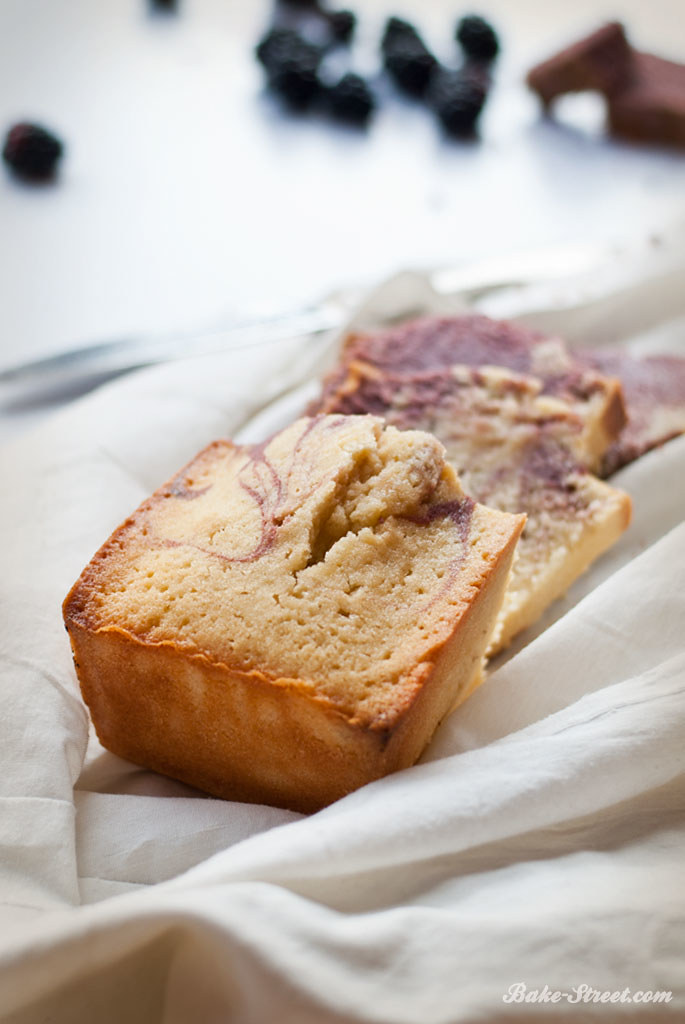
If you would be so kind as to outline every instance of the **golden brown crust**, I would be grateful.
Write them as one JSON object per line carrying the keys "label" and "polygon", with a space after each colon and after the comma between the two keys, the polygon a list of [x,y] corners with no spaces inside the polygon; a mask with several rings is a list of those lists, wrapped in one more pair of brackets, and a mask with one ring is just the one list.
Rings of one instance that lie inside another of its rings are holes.
{"label": "golden brown crust", "polygon": [[627,415],[621,381],[617,378],[606,377],[607,399],[605,411],[601,422],[604,433],[604,451],[616,439],[627,424]]}
{"label": "golden brown crust", "polygon": [[272,680],[260,672],[240,673],[199,654],[191,655],[173,643],[147,644],[115,626],[96,631],[68,617],[68,628],[84,699],[90,708],[100,741],[111,752],[224,799],[271,804],[306,813],[318,810],[368,782],[415,763],[441,721],[480,676],[481,656],[502,599],[518,529],[498,555],[493,586],[483,588],[447,637],[432,651],[432,660],[416,666],[404,701],[384,720],[354,721],[335,707],[332,702],[303,688],[299,680]]}
{"label": "golden brown crust", "polygon": [[220,798],[273,804],[308,813],[368,781],[376,762],[382,763],[381,744],[373,732],[353,726],[330,702],[302,691],[295,681],[276,685],[257,671],[245,674],[214,663],[200,655],[191,655],[174,644],[148,644],[116,628],[92,632],[72,623],[69,629],[83,695],[91,711],[98,736],[105,747],[120,756],[193,785]]}

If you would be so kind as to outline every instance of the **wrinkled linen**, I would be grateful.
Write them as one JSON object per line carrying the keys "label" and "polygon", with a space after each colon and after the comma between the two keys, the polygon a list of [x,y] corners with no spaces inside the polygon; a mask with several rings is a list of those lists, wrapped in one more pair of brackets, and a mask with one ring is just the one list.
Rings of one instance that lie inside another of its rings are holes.
{"label": "wrinkled linen", "polygon": [[[69,587],[104,538],[140,501],[217,436],[263,437],[299,411],[332,347],[307,338],[144,371],[101,390],[0,452],[3,479],[0,674],[2,692],[0,809],[0,1019],[12,1022],[317,1022],[362,1021],[397,1024],[514,1020],[685,1020],[685,439],[678,439],[623,470],[612,481],[632,493],[635,515],[629,531],[501,661],[485,685],[441,727],[419,765],[368,786],[312,817],[266,807],[218,801],[117,758],[98,746],[79,693],[59,606]],[[631,335],[628,294],[573,298],[572,308],[544,308],[535,292],[530,315],[564,334],[602,333],[639,351],[685,351],[685,297],[672,270],[647,275],[640,266],[639,313]],[[358,314],[362,321],[418,308],[458,308],[459,296],[434,296],[424,276],[403,275],[376,292]],[[511,985],[569,994],[554,1002],[505,1002]],[[671,992],[670,1001],[657,1004],[628,1002],[625,990]],[[623,1002],[587,1003],[583,987],[623,997]]]}

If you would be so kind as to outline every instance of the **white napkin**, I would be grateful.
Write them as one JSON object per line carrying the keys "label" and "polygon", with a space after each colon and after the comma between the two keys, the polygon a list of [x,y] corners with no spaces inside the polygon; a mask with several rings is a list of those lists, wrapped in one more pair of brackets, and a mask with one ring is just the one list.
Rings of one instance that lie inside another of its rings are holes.
{"label": "white napkin", "polygon": [[[685,438],[629,466],[616,480],[633,495],[636,519],[626,535],[545,617],[545,630],[511,659],[440,729],[420,765],[368,786],[311,818],[266,807],[216,801],[116,758],[98,746],[79,695],[60,612],[61,599],[95,549],[143,497],[216,436],[263,433],[299,408],[308,382],[329,354],[307,338],[144,372],[104,389],[0,453],[3,484],[0,673],[2,693],[0,800],[0,1018],[13,1022],[280,1022],[369,1021],[391,1024],[513,1019],[682,1020],[685,1014],[685,870],[683,866],[685,783]],[[433,304],[426,279],[406,274],[381,291],[382,313]],[[678,315],[664,321],[655,308],[649,345],[677,348]],[[607,328],[626,307],[603,299]],[[660,1003],[634,1001],[645,992],[664,994]],[[561,334],[570,312],[561,309],[554,324]],[[271,408],[268,402],[294,386],[296,392]],[[540,1002],[516,1002],[535,991]]]}

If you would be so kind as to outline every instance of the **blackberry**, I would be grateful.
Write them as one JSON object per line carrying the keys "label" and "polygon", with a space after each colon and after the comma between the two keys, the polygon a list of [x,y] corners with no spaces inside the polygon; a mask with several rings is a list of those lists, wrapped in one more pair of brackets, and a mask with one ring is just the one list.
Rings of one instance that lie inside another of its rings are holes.
{"label": "blackberry", "polygon": [[420,35],[414,26],[407,21],[393,16],[388,19],[385,26],[381,41],[381,50],[384,55],[399,43],[408,39],[414,41],[420,41]]}
{"label": "blackberry", "polygon": [[321,84],[317,72],[317,64],[303,58],[292,58],[285,61],[274,70],[269,79],[269,86],[294,109],[301,110],[309,106],[321,91]]}
{"label": "blackberry", "polygon": [[255,53],[258,60],[268,72],[293,55],[301,52],[303,47],[310,45],[292,28],[274,27],[269,30],[260,40],[255,49]]}
{"label": "blackberry", "polygon": [[327,90],[326,97],[329,108],[333,116],[341,120],[357,124],[365,124],[375,107],[374,97],[366,81],[358,75],[353,73],[347,73],[334,85]]}
{"label": "blackberry", "polygon": [[53,177],[64,147],[61,141],[49,131],[39,125],[28,123],[18,123],[11,128],[7,134],[2,154],[4,160],[16,175],[24,180],[45,181]]}
{"label": "blackberry", "polygon": [[344,9],[330,12],[326,15],[331,34],[336,41],[347,44],[351,41],[356,25],[356,16],[352,11]]}
{"label": "blackberry", "polygon": [[437,61],[420,39],[415,41],[408,37],[396,43],[386,51],[384,62],[385,68],[398,86],[405,92],[413,96],[424,96],[433,72],[437,66]]}
{"label": "blackberry", "polygon": [[433,72],[437,65],[437,61],[425,44],[417,30],[411,23],[396,17],[390,17],[386,23],[381,42],[381,50],[383,55],[385,68],[400,88],[407,93],[414,96],[422,96],[426,90]]}
{"label": "blackberry", "polygon": [[305,39],[292,29],[284,28],[272,28],[262,39],[256,47],[256,56],[267,72],[270,88],[295,109],[305,109],[321,91],[321,84],[318,77],[318,71],[323,55],[322,50]]}
{"label": "blackberry", "polygon": [[494,59],[499,51],[499,40],[494,28],[482,17],[475,15],[471,15],[462,18],[458,23],[455,35],[464,52],[466,57],[478,62],[488,62]]}
{"label": "blackberry", "polygon": [[463,137],[472,136],[475,132],[478,119],[487,98],[487,82],[483,77],[463,71],[443,71],[434,77],[428,98],[429,104],[437,115],[445,131],[453,137]]}

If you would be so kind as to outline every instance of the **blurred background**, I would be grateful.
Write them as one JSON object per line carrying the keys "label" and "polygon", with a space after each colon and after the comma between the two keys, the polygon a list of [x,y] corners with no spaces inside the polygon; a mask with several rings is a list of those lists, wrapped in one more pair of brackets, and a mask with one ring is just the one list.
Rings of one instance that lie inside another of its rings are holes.
{"label": "blurred background", "polygon": [[[343,1],[358,16],[354,41],[330,56],[336,69],[358,71],[369,80],[379,104],[365,129],[336,124],[321,114],[293,115],[267,89],[253,49],[273,20],[273,4],[232,0],[179,0],[167,10],[139,0],[4,0],[0,6],[0,127],[3,133],[17,120],[37,121],[58,134],[67,149],[53,183],[25,184],[3,168],[0,177],[0,368],[78,345],[149,332],[194,331],[298,309],[342,286],[372,283],[398,268],[442,266],[545,247],[599,246],[656,233],[684,207],[684,153],[614,141],[605,137],[603,100],[587,93],[561,101],[552,121],[523,82],[528,67],[607,20],[620,18],[635,46],[685,61],[685,11],[681,0],[487,0]],[[424,104],[402,97],[382,73],[378,45],[385,19],[392,13],[412,20],[440,61],[457,66],[454,24],[465,13],[480,13],[494,24],[502,45],[477,139],[448,140]]]}

